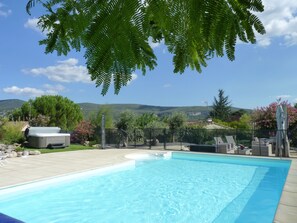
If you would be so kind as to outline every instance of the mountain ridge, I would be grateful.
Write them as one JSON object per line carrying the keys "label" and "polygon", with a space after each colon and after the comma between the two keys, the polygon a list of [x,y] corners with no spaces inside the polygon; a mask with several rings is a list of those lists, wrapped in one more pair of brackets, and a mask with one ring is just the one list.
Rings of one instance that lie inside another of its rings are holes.
{"label": "mountain ridge", "polygon": [[[154,113],[160,116],[169,115],[176,112],[182,112],[187,115],[189,120],[197,120],[206,118],[211,110],[211,106],[160,106],[140,104],[124,104],[118,103],[120,104],[99,104],[87,102],[77,103],[80,106],[85,117],[89,117],[92,113],[96,113],[101,107],[107,107],[111,109],[113,117],[117,118],[121,112],[129,110],[139,115],[145,113]],[[25,101],[17,99],[7,99],[5,100],[0,100],[0,115],[4,115],[9,112],[17,108],[20,108]],[[232,112],[243,108],[232,107]],[[249,109],[242,109],[248,111],[252,111]]]}

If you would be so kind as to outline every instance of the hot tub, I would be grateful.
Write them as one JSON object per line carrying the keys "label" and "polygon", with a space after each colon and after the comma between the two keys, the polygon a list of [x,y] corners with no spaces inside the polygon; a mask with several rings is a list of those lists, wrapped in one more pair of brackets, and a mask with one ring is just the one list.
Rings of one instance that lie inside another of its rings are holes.
{"label": "hot tub", "polygon": [[57,127],[31,127],[29,128],[28,139],[29,145],[30,147],[41,148],[61,148],[68,147],[70,144],[70,134],[66,133],[60,133],[61,128]]}

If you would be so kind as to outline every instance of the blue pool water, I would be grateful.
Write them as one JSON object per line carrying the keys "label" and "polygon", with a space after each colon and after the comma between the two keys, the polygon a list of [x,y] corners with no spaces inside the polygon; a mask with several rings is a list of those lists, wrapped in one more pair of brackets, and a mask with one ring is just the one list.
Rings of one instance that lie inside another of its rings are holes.
{"label": "blue pool water", "polygon": [[61,223],[132,222],[179,222],[196,223],[213,222],[217,223],[246,222],[272,223],[290,165],[290,161],[286,160],[258,159],[197,154],[179,153],[172,153],[172,158],[167,160],[161,159],[150,161],[138,161],[135,168],[130,168],[100,176],[94,175],[84,177],[41,186],[15,193],[3,193],[0,197],[0,212],[28,223],[45,223],[50,222]]}

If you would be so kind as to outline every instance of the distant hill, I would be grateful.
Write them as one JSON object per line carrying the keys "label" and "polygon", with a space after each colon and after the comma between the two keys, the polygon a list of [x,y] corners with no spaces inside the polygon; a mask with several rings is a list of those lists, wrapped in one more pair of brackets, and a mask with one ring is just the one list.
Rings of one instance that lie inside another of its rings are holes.
{"label": "distant hill", "polygon": [[[158,116],[162,116],[169,115],[176,112],[184,112],[187,116],[189,121],[201,120],[207,118],[208,114],[212,107],[200,106],[169,106],[171,107],[165,106],[156,106],[136,104],[110,104],[104,105],[89,103],[79,103],[78,105],[81,107],[85,117],[87,117],[93,112],[99,111],[100,107],[105,106],[109,107],[113,113],[113,117],[116,119],[118,118],[120,113],[127,110],[131,111],[137,114],[150,113],[154,113],[158,115]],[[241,109],[241,108],[232,107],[231,111],[235,111]],[[250,113],[252,111],[249,109],[243,109]]]}
{"label": "distant hill", "polygon": [[147,105],[133,104],[113,104],[103,105],[88,103],[79,103],[78,105],[81,107],[85,116],[89,116],[91,112],[98,111],[102,106],[106,106],[110,108],[113,114],[113,117],[116,118],[118,117],[120,113],[124,111],[129,110],[137,114],[150,113],[154,113],[158,115],[158,116],[162,116],[169,115],[175,112],[183,112],[187,115],[190,120],[196,120],[205,118],[208,114],[208,108],[204,106],[182,106],[178,107],[176,106],[172,107],[154,106]]}
{"label": "distant hill", "polygon": [[25,102],[25,101],[17,99],[9,99],[7,100],[0,100],[0,115],[4,115],[8,112],[13,110],[17,108],[20,108]]}
{"label": "distant hill", "polygon": [[[89,117],[91,113],[97,113],[102,106],[106,106],[110,108],[113,114],[113,116],[116,120],[118,118],[120,113],[124,111],[129,110],[137,114],[150,113],[154,113],[158,115],[158,116],[162,116],[169,115],[175,112],[181,112],[185,113],[190,121],[192,121],[207,118],[209,111],[213,108],[204,106],[156,106],[136,104],[108,104],[106,105],[90,103],[77,103],[82,109],[83,113],[85,117]],[[9,99],[7,100],[0,100],[0,115],[4,115],[8,112],[20,107],[26,102],[21,100],[15,99]],[[238,110],[241,108],[232,108],[232,112]],[[245,109],[243,109],[249,111],[251,110]]]}

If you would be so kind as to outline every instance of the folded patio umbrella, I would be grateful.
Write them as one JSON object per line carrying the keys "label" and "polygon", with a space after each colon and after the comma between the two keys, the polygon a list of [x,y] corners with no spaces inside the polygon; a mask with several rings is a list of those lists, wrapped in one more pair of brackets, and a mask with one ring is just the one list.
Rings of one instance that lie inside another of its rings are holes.
{"label": "folded patio umbrella", "polygon": [[286,105],[278,105],[277,108],[276,115],[277,127],[276,142],[276,146],[275,155],[281,157],[288,157],[290,156],[289,151],[289,141],[287,135],[288,122],[287,115],[287,109]]}

